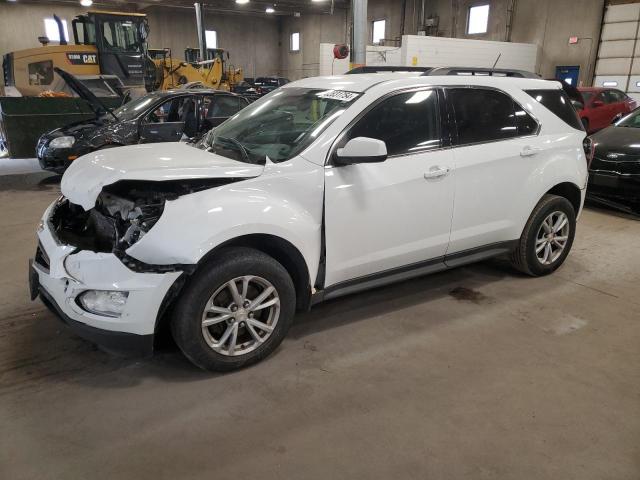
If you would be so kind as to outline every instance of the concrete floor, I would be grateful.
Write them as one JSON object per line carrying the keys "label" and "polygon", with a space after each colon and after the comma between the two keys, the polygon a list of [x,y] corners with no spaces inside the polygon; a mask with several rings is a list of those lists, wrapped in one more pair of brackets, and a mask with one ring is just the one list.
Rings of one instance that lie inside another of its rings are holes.
{"label": "concrete floor", "polygon": [[246,370],[218,377],[194,369],[173,347],[144,362],[111,357],[73,335],[38,302],[29,302],[26,285],[27,259],[35,249],[34,229],[45,206],[57,195],[58,184],[39,175],[0,177],[0,249],[0,410],[0,479],[216,478],[305,479],[367,478],[490,479],[640,479],[640,222],[611,212],[587,209],[581,220],[575,246],[565,266],[553,276],[537,279],[521,277],[497,260],[326,303],[299,317],[288,337],[271,359]]}

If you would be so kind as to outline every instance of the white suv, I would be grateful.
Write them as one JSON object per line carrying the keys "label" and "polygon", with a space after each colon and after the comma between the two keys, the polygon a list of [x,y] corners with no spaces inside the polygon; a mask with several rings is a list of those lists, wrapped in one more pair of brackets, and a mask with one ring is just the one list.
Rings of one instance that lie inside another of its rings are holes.
{"label": "white suv", "polygon": [[195,143],[138,145],[96,152],[75,160],[62,179],[62,197],[46,210],[38,231],[39,246],[29,272],[33,298],[38,295],[80,334],[111,350],[152,352],[155,334],[166,324],[185,355],[201,368],[224,371],[255,363],[273,351],[287,333],[297,309],[306,309],[320,301],[507,253],[517,269],[534,276],[548,274],[562,265],[571,247],[587,181],[587,146],[580,121],[558,83],[532,79],[384,74],[310,78],[288,84],[252,104]]}

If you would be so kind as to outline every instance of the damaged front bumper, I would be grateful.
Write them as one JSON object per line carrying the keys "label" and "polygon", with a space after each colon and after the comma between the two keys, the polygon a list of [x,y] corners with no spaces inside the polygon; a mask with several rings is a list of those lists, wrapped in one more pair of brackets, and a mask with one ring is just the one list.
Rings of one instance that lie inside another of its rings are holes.
{"label": "damaged front bumper", "polygon": [[[48,306],[80,335],[108,350],[122,353],[151,354],[153,350],[153,340],[157,322],[165,298],[173,285],[183,272],[179,270],[160,273],[143,273],[131,270],[113,253],[79,250],[73,246],[63,244],[56,236],[50,221],[55,202],[46,210],[38,232],[39,245],[34,259],[30,264],[30,284],[33,296],[40,295],[44,303]],[[79,301],[79,296],[88,290],[127,292],[127,297],[121,313],[117,316],[100,315],[85,310]]]}

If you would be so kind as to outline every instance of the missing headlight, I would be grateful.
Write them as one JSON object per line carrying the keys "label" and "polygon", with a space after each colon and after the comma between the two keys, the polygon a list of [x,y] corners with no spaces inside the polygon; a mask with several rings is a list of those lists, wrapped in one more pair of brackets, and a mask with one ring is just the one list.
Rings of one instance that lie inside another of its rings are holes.
{"label": "missing headlight", "polygon": [[63,198],[58,201],[50,219],[52,226],[58,237],[64,243],[85,250],[114,253],[120,257],[124,256],[127,249],[144,237],[162,216],[166,200],[174,200],[184,195],[234,182],[240,179],[203,179],[172,181],[151,181],[123,180],[103,188],[96,201],[95,207],[87,211]]}

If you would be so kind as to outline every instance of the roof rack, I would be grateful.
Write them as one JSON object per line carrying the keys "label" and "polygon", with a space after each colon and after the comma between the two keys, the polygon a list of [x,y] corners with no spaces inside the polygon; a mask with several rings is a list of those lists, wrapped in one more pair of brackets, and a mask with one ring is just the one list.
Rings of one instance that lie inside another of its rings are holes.
{"label": "roof rack", "polygon": [[537,79],[542,78],[535,73],[523,70],[494,68],[468,67],[436,67],[434,68],[430,68],[422,74],[425,76],[457,75],[464,76],[496,76],[505,77],[528,78],[535,78]]}
{"label": "roof rack", "polygon": [[432,67],[408,66],[399,66],[381,65],[377,66],[373,65],[369,65],[365,66],[361,66],[352,69],[345,73],[347,74],[359,74],[372,73],[395,72],[420,72],[424,74],[432,70]]}

